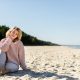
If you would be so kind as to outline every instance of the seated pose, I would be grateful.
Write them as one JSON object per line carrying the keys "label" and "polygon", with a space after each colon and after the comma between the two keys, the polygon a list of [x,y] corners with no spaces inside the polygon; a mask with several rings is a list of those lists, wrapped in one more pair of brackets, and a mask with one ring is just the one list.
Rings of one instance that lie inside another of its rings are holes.
{"label": "seated pose", "polygon": [[6,32],[6,38],[2,39],[0,42],[0,75],[4,74],[8,72],[13,72],[18,71],[19,67],[19,64],[20,66],[23,70],[27,70],[27,67],[25,63],[25,57],[24,46],[21,40],[22,34],[22,32],[19,28],[15,27],[10,29]]}

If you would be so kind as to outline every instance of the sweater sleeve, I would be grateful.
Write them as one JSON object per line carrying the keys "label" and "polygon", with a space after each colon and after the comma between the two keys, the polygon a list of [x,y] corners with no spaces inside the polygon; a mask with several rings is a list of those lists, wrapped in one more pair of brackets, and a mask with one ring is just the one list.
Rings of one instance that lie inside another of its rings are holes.
{"label": "sweater sleeve", "polygon": [[27,70],[27,67],[25,63],[25,57],[24,46],[22,42],[20,42],[19,49],[19,58],[20,66],[23,70]]}
{"label": "sweater sleeve", "polygon": [[9,48],[9,46],[12,42],[13,41],[9,38],[5,38],[1,40],[0,43],[0,47],[1,51],[2,51],[6,52]]}

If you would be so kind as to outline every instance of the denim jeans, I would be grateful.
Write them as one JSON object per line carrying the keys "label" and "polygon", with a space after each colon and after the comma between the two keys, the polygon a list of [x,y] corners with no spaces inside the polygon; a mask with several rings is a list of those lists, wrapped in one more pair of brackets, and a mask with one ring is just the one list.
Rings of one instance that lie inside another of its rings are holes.
{"label": "denim jeans", "polygon": [[6,62],[6,53],[5,52],[1,52],[0,55],[0,69],[4,68],[9,72],[14,72],[18,70],[19,68],[20,67],[16,64],[12,62]]}

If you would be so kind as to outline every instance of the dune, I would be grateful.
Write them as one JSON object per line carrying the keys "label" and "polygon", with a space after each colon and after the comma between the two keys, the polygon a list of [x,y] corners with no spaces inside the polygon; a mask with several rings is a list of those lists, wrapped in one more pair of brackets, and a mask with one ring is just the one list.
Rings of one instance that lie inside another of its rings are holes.
{"label": "dune", "polygon": [[80,49],[76,49],[63,46],[25,46],[25,52],[26,64],[29,69],[27,71],[23,71],[20,67],[19,71],[18,71],[14,73],[10,73],[0,76],[0,80],[79,80],[80,78]]}

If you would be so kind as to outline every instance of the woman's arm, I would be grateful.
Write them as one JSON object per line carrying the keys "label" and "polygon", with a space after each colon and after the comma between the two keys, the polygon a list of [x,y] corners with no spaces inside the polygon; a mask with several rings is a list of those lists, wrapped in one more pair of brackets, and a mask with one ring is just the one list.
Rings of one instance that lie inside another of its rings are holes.
{"label": "woman's arm", "polygon": [[27,70],[27,67],[25,63],[25,57],[24,46],[22,42],[20,40],[19,51],[19,58],[20,66],[23,70]]}
{"label": "woman's arm", "polygon": [[2,51],[6,52],[9,48],[9,46],[12,42],[12,40],[8,37],[3,39],[0,41],[0,47],[1,51]]}

